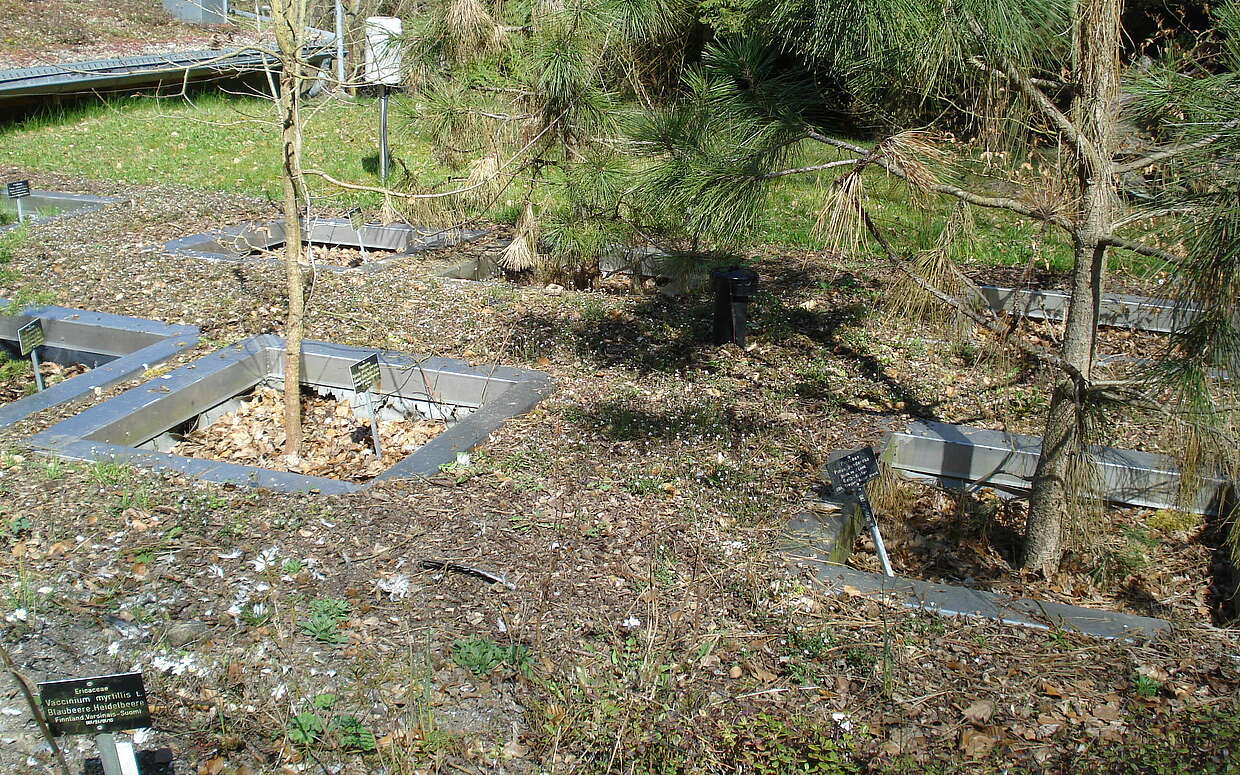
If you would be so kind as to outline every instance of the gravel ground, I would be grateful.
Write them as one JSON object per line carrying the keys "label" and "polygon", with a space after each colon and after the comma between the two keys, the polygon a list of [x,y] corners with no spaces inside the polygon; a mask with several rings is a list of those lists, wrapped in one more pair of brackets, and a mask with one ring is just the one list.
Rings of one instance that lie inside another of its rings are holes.
{"label": "gravel ground", "polygon": [[[1014,761],[1029,771],[1108,771],[1107,758],[1177,733],[1201,742],[1177,762],[1196,769],[1225,760],[1240,675],[1236,632],[1185,623],[1152,643],[1113,643],[916,615],[875,601],[822,595],[795,569],[772,563],[770,550],[831,450],[873,442],[912,416],[1034,428],[1043,376],[1006,360],[984,359],[924,336],[925,327],[885,325],[875,314],[883,287],[874,268],[811,256],[758,258],[764,291],[754,306],[752,350],[709,345],[709,298],[572,291],[434,279],[424,269],[454,256],[450,250],[370,275],[324,273],[313,280],[309,317],[310,338],[545,370],[557,389],[532,412],[505,425],[463,465],[427,480],[392,483],[349,496],[285,495],[153,475],[107,465],[52,464],[23,450],[22,439],[81,408],[50,409],[0,434],[5,606],[4,641],[31,680],[144,669],[157,720],[143,747],[172,746],[180,771],[225,775],[308,772],[354,773],[710,770],[851,751],[867,767],[1007,768]],[[278,269],[162,256],[158,247],[168,239],[276,214],[269,203],[166,186],[141,190],[30,174],[39,188],[118,194],[126,200],[88,216],[37,226],[14,260],[29,283],[16,291],[45,291],[59,304],[203,326],[203,343],[174,366],[255,333],[281,332],[283,281]],[[0,703],[0,772],[44,773],[49,761],[15,691],[4,689]],[[373,733],[375,752],[359,753],[339,732],[347,715]],[[501,575],[507,586],[441,568],[444,561]],[[482,663],[468,656],[488,643],[521,646]],[[83,738],[70,738],[72,758],[88,748]],[[295,731],[319,724],[309,743]]]}

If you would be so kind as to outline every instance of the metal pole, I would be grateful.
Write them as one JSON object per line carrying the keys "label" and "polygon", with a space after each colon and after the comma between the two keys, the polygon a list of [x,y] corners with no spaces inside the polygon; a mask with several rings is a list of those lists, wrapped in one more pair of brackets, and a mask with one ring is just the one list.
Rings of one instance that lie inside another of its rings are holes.
{"label": "metal pole", "polygon": [[381,181],[386,182],[388,174],[388,85],[380,85],[380,132],[379,165]]}
{"label": "metal pole", "polygon": [[16,201],[16,205],[18,222],[20,223],[24,222],[24,211],[23,207],[22,198],[18,197],[15,201]]}
{"label": "metal pole", "polygon": [[371,415],[371,423],[372,437],[375,455],[378,460],[382,461],[382,453],[380,437],[378,412],[374,407],[371,395],[371,391],[367,390],[364,394],[367,408]]}
{"label": "metal pole", "polygon": [[364,224],[355,229],[355,233],[358,239],[359,251],[364,264],[366,260],[367,252],[362,235],[362,230],[366,224]]}
{"label": "metal pole", "polygon": [[38,348],[36,347],[31,350],[30,355],[37,391],[41,392],[45,389],[41,373],[40,362],[38,356]]}
{"label": "metal pole", "polygon": [[344,10],[342,0],[338,0],[335,4],[336,62],[336,66],[338,82],[337,89],[343,89],[345,84],[345,71]]}
{"label": "metal pole", "polygon": [[127,742],[118,744],[113,734],[107,733],[96,735],[94,739],[99,750],[101,761],[105,775],[140,775],[132,744]]}
{"label": "metal pole", "polygon": [[121,768],[122,775],[141,775],[137,761],[135,749],[133,743],[129,741],[117,742],[117,752]]}
{"label": "metal pole", "polygon": [[747,314],[748,298],[732,298],[730,303],[731,309],[731,315],[732,341],[743,350],[747,346]]}
{"label": "metal pole", "polygon": [[884,574],[888,576],[894,576],[881,534],[874,514],[864,490],[862,490],[858,497],[876,549]]}

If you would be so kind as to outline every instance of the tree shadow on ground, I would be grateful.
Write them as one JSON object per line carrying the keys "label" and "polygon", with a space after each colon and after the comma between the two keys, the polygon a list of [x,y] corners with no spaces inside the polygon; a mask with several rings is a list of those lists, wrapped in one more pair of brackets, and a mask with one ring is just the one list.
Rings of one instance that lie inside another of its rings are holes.
{"label": "tree shadow on ground", "polygon": [[777,433],[786,428],[788,424],[754,407],[738,407],[725,399],[703,402],[695,402],[689,406],[653,406],[653,399],[646,399],[650,404],[642,405],[640,399],[612,398],[603,401],[580,413],[577,419],[595,426],[607,440],[616,442],[654,440],[693,439],[710,439],[723,442],[732,442],[757,433]]}

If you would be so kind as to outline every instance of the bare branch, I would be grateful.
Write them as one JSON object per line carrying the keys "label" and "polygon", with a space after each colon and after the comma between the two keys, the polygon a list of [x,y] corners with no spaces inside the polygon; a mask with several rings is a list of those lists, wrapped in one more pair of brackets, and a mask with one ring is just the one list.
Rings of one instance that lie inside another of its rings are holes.
{"label": "bare branch", "polygon": [[1138,254],[1161,259],[1172,264],[1181,262],[1183,258],[1169,251],[1124,238],[1114,234],[1103,237],[1103,242],[1113,247],[1130,251]]}
{"label": "bare branch", "polygon": [[758,180],[766,180],[791,175],[808,173],[857,163],[858,159],[846,159],[822,164],[789,169],[770,173],[760,176]]}
{"label": "bare branch", "polygon": [[[1002,71],[989,65],[978,55],[967,60],[969,64],[983,71],[995,76],[1008,79],[1008,75]],[[1030,76],[1029,81],[1038,87],[1054,89],[1067,89],[1071,88],[1070,84],[1060,81],[1056,81]]]}
{"label": "bare branch", "polygon": [[495,170],[495,174],[468,186],[445,192],[417,193],[400,192],[386,187],[366,185],[341,181],[320,170],[307,168],[302,170],[303,174],[315,176],[343,189],[370,192],[407,200],[425,200],[443,198],[463,194],[489,184],[495,177],[532,147],[564,117],[563,113],[545,126],[521,148],[516,151],[510,158]]}
{"label": "bare branch", "polygon": [[1164,160],[1195,150],[1209,146],[1227,134],[1230,130],[1240,127],[1240,119],[1234,119],[1225,123],[1220,130],[1194,141],[1161,148],[1137,158],[1114,165],[1115,174],[1122,174],[1143,169]]}
{"label": "bare branch", "polygon": [[1100,173],[1106,171],[1110,162],[1103,158],[1099,151],[1079,130],[1076,126],[1030,78],[1009,62],[1004,61],[1004,69],[1008,78],[1022,94],[1041,110],[1050,120],[1062,135],[1078,149],[1080,153],[1088,159],[1093,169]]}
{"label": "bare branch", "polygon": [[863,147],[821,134],[813,130],[808,130],[806,137],[813,139],[821,143],[846,150],[861,156],[868,156],[872,151]]}

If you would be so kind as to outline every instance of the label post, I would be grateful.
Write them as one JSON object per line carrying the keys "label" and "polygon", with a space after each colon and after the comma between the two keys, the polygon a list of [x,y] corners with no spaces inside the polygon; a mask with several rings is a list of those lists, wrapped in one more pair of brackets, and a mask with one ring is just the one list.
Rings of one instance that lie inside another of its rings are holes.
{"label": "label post", "polygon": [[24,209],[22,200],[31,194],[30,184],[29,180],[22,180],[20,181],[12,181],[6,184],[6,193],[8,197],[15,200],[18,219],[19,223],[24,222],[25,218]]}
{"label": "label post", "polygon": [[39,392],[44,391],[44,385],[41,373],[41,367],[37,349],[45,342],[45,336],[40,320],[36,318],[26,325],[21,327],[18,332],[19,348],[22,355],[29,355],[33,369],[36,387]]}
{"label": "label post", "polygon": [[875,545],[875,549],[885,575],[894,576],[881,534],[865,488],[866,483],[879,475],[878,460],[872,448],[867,446],[841,456],[827,464],[827,471],[835,487],[841,491],[852,494],[858,500],[862,513]]}
{"label": "label post", "polygon": [[377,459],[382,460],[378,410],[374,406],[371,394],[372,388],[379,384],[380,378],[380,370],[377,352],[353,364],[350,368],[350,372],[356,394],[362,397],[371,416],[371,428],[374,451]]}

